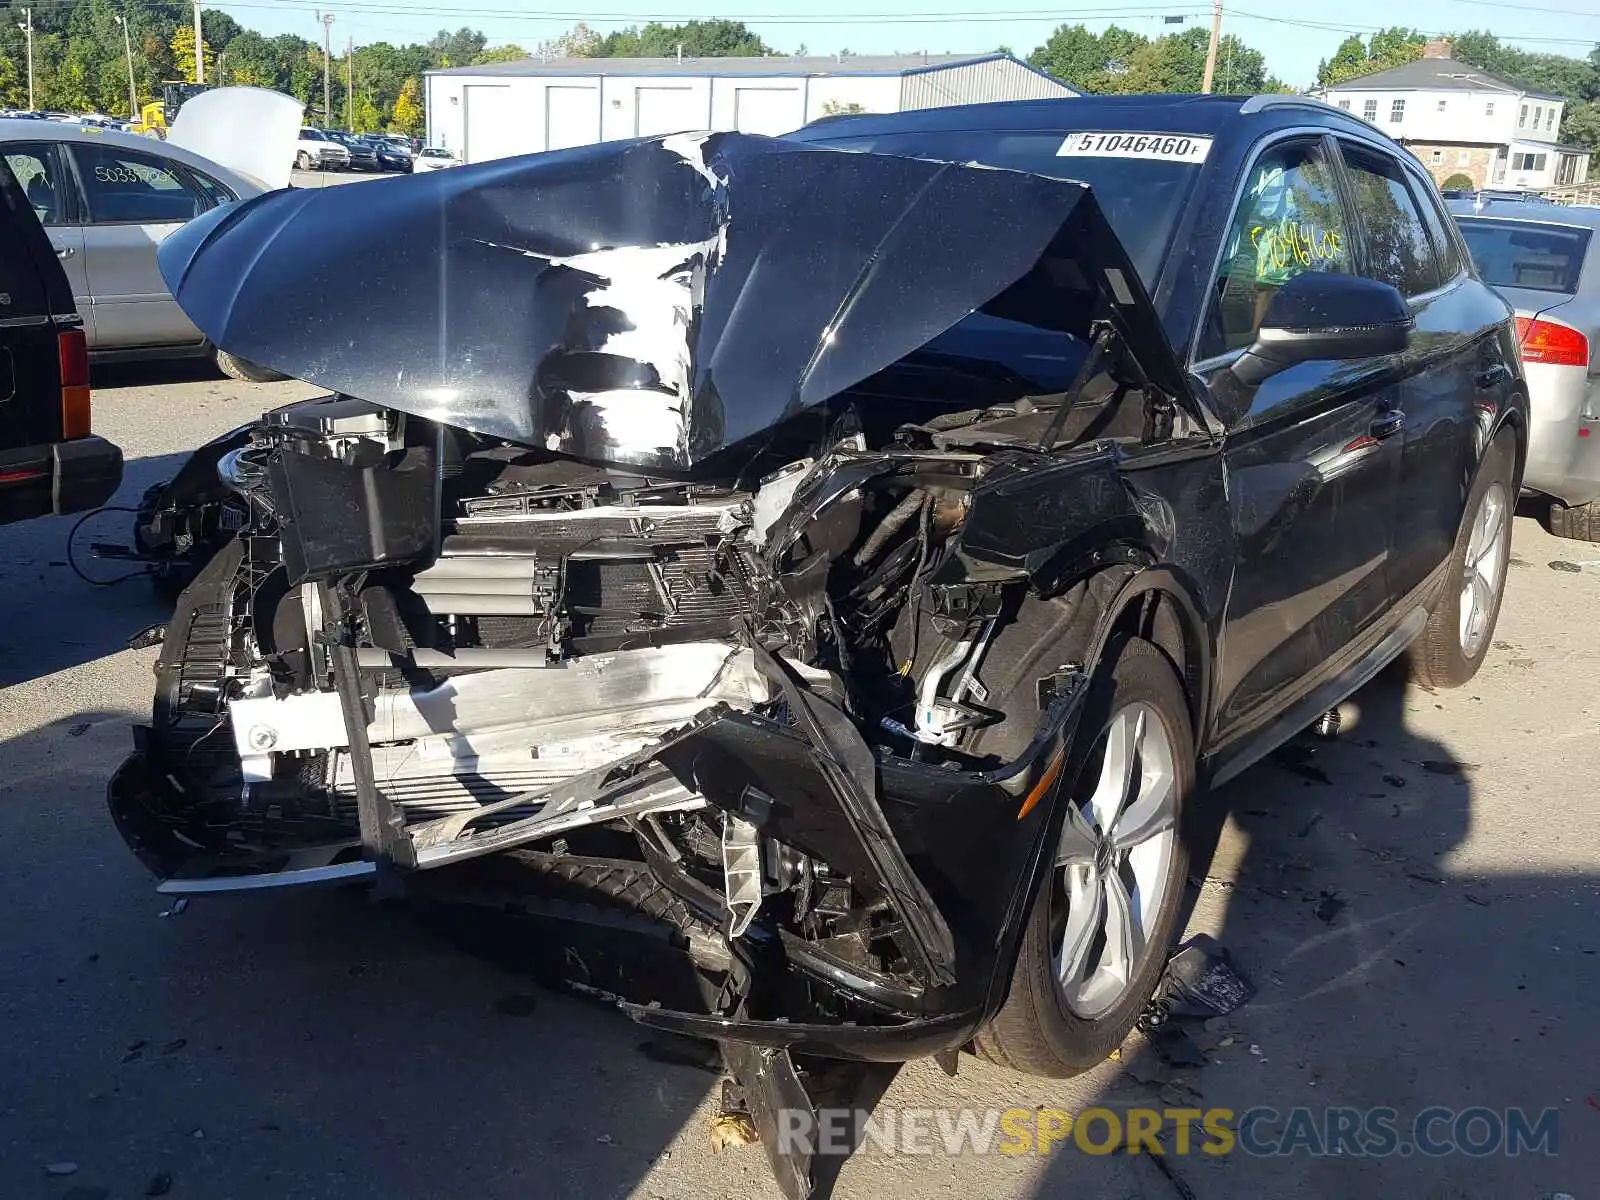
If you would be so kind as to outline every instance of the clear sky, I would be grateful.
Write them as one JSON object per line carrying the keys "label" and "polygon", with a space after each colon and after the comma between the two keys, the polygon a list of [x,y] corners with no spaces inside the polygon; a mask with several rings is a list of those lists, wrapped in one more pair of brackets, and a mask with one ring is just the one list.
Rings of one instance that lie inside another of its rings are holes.
{"label": "clear sky", "polygon": [[[288,31],[317,38],[316,8],[335,13],[334,42],[424,41],[440,28],[467,25],[482,29],[493,43],[514,42],[530,50],[582,19],[599,32],[654,20],[675,23],[695,17],[743,19],[778,51],[882,53],[899,51],[960,52],[991,50],[1003,44],[1025,58],[1059,23],[1081,22],[1097,30],[1112,23],[1152,36],[1210,23],[1210,0],[1176,0],[1166,5],[1147,0],[1065,0],[1053,7],[1038,0],[995,0],[988,8],[974,0],[708,0],[702,7],[684,0],[598,0],[594,9],[574,1],[468,0],[461,7],[425,0],[243,0],[239,3],[208,3],[227,12],[245,26],[271,35]],[[1265,53],[1270,71],[1294,85],[1312,83],[1317,65],[1346,36],[1400,23],[1433,33],[1472,29],[1488,30],[1528,50],[1583,56],[1600,40],[1600,0],[1341,0],[1327,4],[1270,0],[1226,0],[1223,27]],[[1163,17],[1179,17],[1185,24],[1164,24]]]}

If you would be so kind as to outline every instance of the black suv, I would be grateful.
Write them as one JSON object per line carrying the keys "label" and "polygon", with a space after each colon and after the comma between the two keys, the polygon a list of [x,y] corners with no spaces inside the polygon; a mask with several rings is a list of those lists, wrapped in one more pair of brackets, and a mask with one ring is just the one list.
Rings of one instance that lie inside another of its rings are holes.
{"label": "black suv", "polygon": [[91,410],[87,345],[67,278],[36,215],[4,161],[0,159],[0,221],[5,225],[0,244],[0,523],[91,509],[104,503],[122,482],[122,457],[120,448],[90,433]]}
{"label": "black suv", "polygon": [[[754,1108],[769,1114],[806,1103],[799,1069],[811,1056],[903,1060],[971,1046],[1016,1069],[1061,1076],[1103,1062],[1150,1000],[1182,909],[1194,791],[1242,772],[1403,654],[1434,688],[1470,680],[1493,644],[1529,427],[1526,391],[1510,310],[1480,279],[1425,170],[1397,144],[1332,106],[1286,98],[1110,97],[949,108],[829,121],[782,140],[728,133],[625,141],[418,176],[405,188],[285,190],[200,216],[163,243],[160,262],[177,301],[218,346],[340,393],[277,411],[211,446],[157,507],[177,521],[213,506],[230,537],[201,563],[167,630],[151,721],[110,789],[115,820],[170,895],[378,878],[424,892],[452,887],[531,922],[516,940],[651,1027],[720,1041]],[[648,929],[679,972],[603,931]],[[781,1163],[792,1195],[806,1190],[809,1165]]]}

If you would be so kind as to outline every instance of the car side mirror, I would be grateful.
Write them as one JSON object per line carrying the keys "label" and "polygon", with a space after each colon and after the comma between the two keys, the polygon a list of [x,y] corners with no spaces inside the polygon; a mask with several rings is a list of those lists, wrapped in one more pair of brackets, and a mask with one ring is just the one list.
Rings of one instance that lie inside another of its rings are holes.
{"label": "car side mirror", "polygon": [[1236,360],[1231,371],[1240,383],[1253,387],[1291,366],[1314,360],[1347,360],[1396,354],[1406,349],[1415,322],[1402,295],[1393,285],[1357,276],[1311,272],[1291,278],[1273,295],[1253,344]]}

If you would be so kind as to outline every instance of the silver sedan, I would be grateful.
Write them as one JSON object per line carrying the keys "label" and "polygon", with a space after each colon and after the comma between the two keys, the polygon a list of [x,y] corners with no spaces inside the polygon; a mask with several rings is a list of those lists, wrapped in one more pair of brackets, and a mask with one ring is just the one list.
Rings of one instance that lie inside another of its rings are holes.
{"label": "silver sedan", "polygon": [[1498,290],[1515,309],[1530,396],[1530,435],[1524,486],[1551,498],[1550,527],[1558,535],[1600,542],[1600,365],[1600,250],[1595,247],[1600,226],[1600,209],[1559,206],[1535,200],[1465,200],[1450,202],[1482,279]]}
{"label": "silver sedan", "polygon": [[255,380],[281,377],[211,347],[172,299],[156,263],[156,246],[184,222],[213,207],[262,193],[261,185],[197,154],[159,140],[107,130],[28,120],[0,120],[0,149],[42,223],[69,278],[94,360],[213,356],[222,370],[235,377]]}

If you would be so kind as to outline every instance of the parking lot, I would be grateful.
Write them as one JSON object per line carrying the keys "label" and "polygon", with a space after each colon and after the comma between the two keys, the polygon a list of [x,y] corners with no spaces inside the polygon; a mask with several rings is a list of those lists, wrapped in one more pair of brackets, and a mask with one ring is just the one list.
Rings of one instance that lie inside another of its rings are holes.
{"label": "parking lot", "polygon": [[[154,649],[124,650],[125,639],[166,614],[140,579],[98,588],[76,578],[65,557],[65,518],[0,529],[0,844],[6,848],[0,939],[0,1194],[9,1197],[289,1197],[776,1196],[760,1146],[711,1151],[717,1076],[642,1053],[643,1030],[598,1004],[548,992],[416,928],[402,914],[338,892],[194,903],[179,913],[159,896],[106,817],[101,789],[129,745],[129,720],[148,714]],[[835,1196],[1082,1196],[1592,1196],[1600,1165],[1600,1034],[1586,1014],[1600,985],[1600,820],[1591,783],[1600,771],[1599,547],[1553,539],[1527,517],[1517,520],[1508,592],[1489,664],[1466,689],[1434,695],[1381,679],[1349,704],[1338,740],[1297,745],[1207,800],[1209,827],[1192,872],[1199,889],[1190,929],[1216,934],[1260,992],[1203,1045],[1206,1064],[1179,1073],[1189,1094],[1135,1079],[1139,1037],[1091,1074],[1065,1083],[1026,1079],[964,1056],[956,1079],[923,1062],[892,1078],[879,1108],[1156,1106],[1397,1109],[1401,1125],[1426,1107],[1557,1110],[1560,1137],[1553,1156],[1173,1156],[1170,1177],[1145,1156],[1090,1156],[1063,1142],[1052,1155],[904,1155],[868,1145],[843,1165]],[[198,366],[124,368],[96,379],[96,429],[122,445],[129,462],[120,504],[174,471],[193,445],[311,390],[303,384],[239,385]],[[126,514],[108,514],[86,527],[84,540],[124,537]]]}

